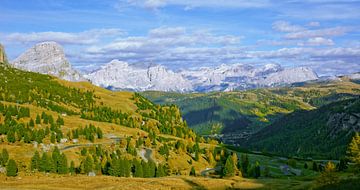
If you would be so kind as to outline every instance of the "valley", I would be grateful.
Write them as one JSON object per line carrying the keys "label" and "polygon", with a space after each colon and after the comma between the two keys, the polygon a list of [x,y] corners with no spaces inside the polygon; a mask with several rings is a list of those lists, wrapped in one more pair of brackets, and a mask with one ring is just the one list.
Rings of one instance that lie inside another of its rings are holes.
{"label": "valley", "polygon": [[[12,64],[8,62],[3,48],[0,49],[2,60],[0,67],[0,183],[1,189],[217,189],[326,189],[330,186],[337,188],[356,188],[360,185],[357,176],[360,140],[357,134],[360,130],[360,85],[355,74],[350,76],[342,76],[335,79],[297,81],[290,84],[283,83],[252,87],[243,91],[233,89],[229,92],[215,91],[179,93],[177,89],[163,88],[159,91],[145,91],[147,86],[126,90],[136,90],[140,92],[123,91],[98,83],[94,84],[86,80],[68,64],[60,46],[53,43],[43,43],[28,51]],[[129,71],[128,64],[121,62],[115,62],[111,64]],[[39,60],[45,60],[43,66],[34,72],[33,65]],[[53,58],[52,53],[60,61],[50,67],[47,62]],[[163,68],[153,70],[168,73]],[[143,74],[147,71],[135,71]],[[98,79],[102,75],[94,74]],[[72,78],[65,74],[70,73]]]}

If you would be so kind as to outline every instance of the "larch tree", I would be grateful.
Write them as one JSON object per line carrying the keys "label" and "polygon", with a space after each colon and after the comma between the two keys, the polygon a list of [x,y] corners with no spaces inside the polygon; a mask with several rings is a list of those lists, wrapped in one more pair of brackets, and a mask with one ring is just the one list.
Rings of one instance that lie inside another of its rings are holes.
{"label": "larch tree", "polygon": [[349,145],[348,148],[348,152],[347,150],[349,160],[354,163],[357,171],[358,173],[360,169],[360,138],[359,133],[356,133]]}

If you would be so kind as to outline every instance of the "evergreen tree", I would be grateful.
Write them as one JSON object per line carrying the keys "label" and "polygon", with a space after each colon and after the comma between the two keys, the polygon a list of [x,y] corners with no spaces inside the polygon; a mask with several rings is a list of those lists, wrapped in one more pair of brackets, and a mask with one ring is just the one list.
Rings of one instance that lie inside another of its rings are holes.
{"label": "evergreen tree", "polygon": [[103,137],[103,133],[101,129],[100,128],[99,126],[97,129],[97,133],[96,131],[98,139],[102,139]]}
{"label": "evergreen tree", "polygon": [[191,167],[190,176],[196,176],[196,172],[194,166]]}
{"label": "evergreen tree", "polygon": [[355,168],[357,172],[360,172],[360,138],[359,133],[356,133],[349,145],[348,148],[348,152],[347,150],[349,160],[355,164]]}
{"label": "evergreen tree", "polygon": [[36,118],[35,123],[37,124],[41,124],[41,120],[39,115],[37,115]]}
{"label": "evergreen tree", "polygon": [[340,158],[340,161],[337,168],[339,172],[340,171],[345,171],[348,167],[348,160],[345,158]]}
{"label": "evergreen tree", "polygon": [[2,151],[2,157],[1,155],[2,159],[1,158],[2,161],[2,166],[5,166],[7,164],[9,157],[9,155],[7,149],[4,148]]}
{"label": "evergreen tree", "polygon": [[122,176],[126,177],[130,177],[131,173],[131,169],[132,165],[129,160],[125,159],[124,158],[123,165],[124,171],[124,175]]}
{"label": "evergreen tree", "polygon": [[56,139],[56,137],[54,133],[51,133],[51,135],[50,139],[51,143],[55,143]]}
{"label": "evergreen tree", "polygon": [[34,121],[31,117],[29,124],[30,127],[34,127],[35,125]]}
{"label": "evergreen tree", "polygon": [[8,162],[7,166],[6,167],[6,174],[7,176],[11,176],[12,177],[17,176],[18,169],[17,166],[16,162],[12,159],[11,158]]}
{"label": "evergreen tree", "polygon": [[228,156],[226,160],[225,166],[224,166],[222,175],[228,177],[234,176],[235,173],[233,160],[232,160],[231,156]]}
{"label": "evergreen tree", "polygon": [[319,171],[318,168],[318,167],[317,163],[313,161],[312,168],[313,171]]}
{"label": "evergreen tree", "polygon": [[57,124],[60,125],[64,125],[64,122],[63,117],[62,119],[59,115],[56,121]]}
{"label": "evergreen tree", "polygon": [[50,164],[49,159],[46,153],[44,152],[42,155],[40,162],[40,163],[39,167],[40,171],[47,172],[51,171],[51,162]]}
{"label": "evergreen tree", "polygon": [[71,161],[69,171],[72,175],[75,174],[75,165],[74,161]]}
{"label": "evergreen tree", "polygon": [[254,176],[255,178],[259,178],[261,175],[260,166],[259,162],[256,162],[254,170]]}
{"label": "evergreen tree", "polygon": [[120,177],[122,173],[120,164],[121,164],[119,159],[114,158],[113,160],[112,158],[112,160],[109,171],[110,175],[118,177]]}
{"label": "evergreen tree", "polygon": [[136,160],[135,162],[134,160],[135,171],[134,175],[135,177],[139,177],[142,178],[143,176],[143,168],[140,162]]}
{"label": "evergreen tree", "polygon": [[194,160],[197,161],[199,161],[199,152],[197,151],[196,150]]}
{"label": "evergreen tree", "polygon": [[149,167],[149,172],[150,176],[148,177],[155,177],[156,171],[156,166],[155,162],[154,162],[150,160],[148,163]]}
{"label": "evergreen tree", "polygon": [[159,164],[156,170],[156,177],[163,177],[167,174],[165,174],[164,166],[160,164]]}
{"label": "evergreen tree", "polygon": [[68,171],[68,167],[66,155],[64,153],[62,154],[61,154],[58,167],[58,173],[61,174],[66,174]]}
{"label": "evergreen tree", "polygon": [[10,129],[7,134],[7,138],[8,142],[13,143],[16,141],[15,135],[15,131]]}
{"label": "evergreen tree", "polygon": [[39,151],[35,151],[35,153],[31,160],[31,170],[39,170],[40,168],[40,156],[38,152]]}
{"label": "evergreen tree", "polygon": [[149,178],[151,174],[150,175],[150,171],[149,166],[147,162],[142,161],[143,175],[144,178]]}
{"label": "evergreen tree", "polygon": [[246,154],[242,154],[241,157],[241,165],[242,173],[243,175],[247,175],[248,174],[249,160],[248,155]]}
{"label": "evergreen tree", "polygon": [[87,175],[88,173],[93,171],[93,162],[94,164],[92,157],[88,155],[85,160],[84,165],[84,171]]}
{"label": "evergreen tree", "polygon": [[56,145],[52,153],[52,157],[53,165],[55,168],[55,172],[59,172],[61,165],[60,167],[61,155],[60,151]]}

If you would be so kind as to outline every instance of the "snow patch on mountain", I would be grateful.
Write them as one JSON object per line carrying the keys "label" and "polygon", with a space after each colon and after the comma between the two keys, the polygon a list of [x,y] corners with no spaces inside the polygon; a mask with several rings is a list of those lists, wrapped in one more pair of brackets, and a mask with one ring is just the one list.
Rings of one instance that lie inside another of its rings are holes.
{"label": "snow patch on mountain", "polygon": [[74,70],[66,58],[62,47],[58,43],[54,42],[44,42],[35,45],[22,54],[11,63],[16,68],[28,71],[36,72],[38,73],[47,74],[58,77],[65,80],[72,81],[81,81],[86,80],[80,73]]}

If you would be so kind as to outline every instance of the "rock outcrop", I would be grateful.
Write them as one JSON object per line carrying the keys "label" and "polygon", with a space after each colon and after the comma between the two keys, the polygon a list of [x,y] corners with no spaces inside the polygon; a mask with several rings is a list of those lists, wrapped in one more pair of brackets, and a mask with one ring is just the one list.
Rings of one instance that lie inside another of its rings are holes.
{"label": "rock outcrop", "polygon": [[58,43],[54,42],[44,42],[35,45],[17,58],[11,64],[16,68],[24,70],[29,71],[52,75],[68,81],[81,81],[85,80],[81,74],[72,68],[72,67],[66,58],[62,47]]}
{"label": "rock outcrop", "polygon": [[4,47],[1,43],[0,45],[0,63],[7,63],[8,62]]}

